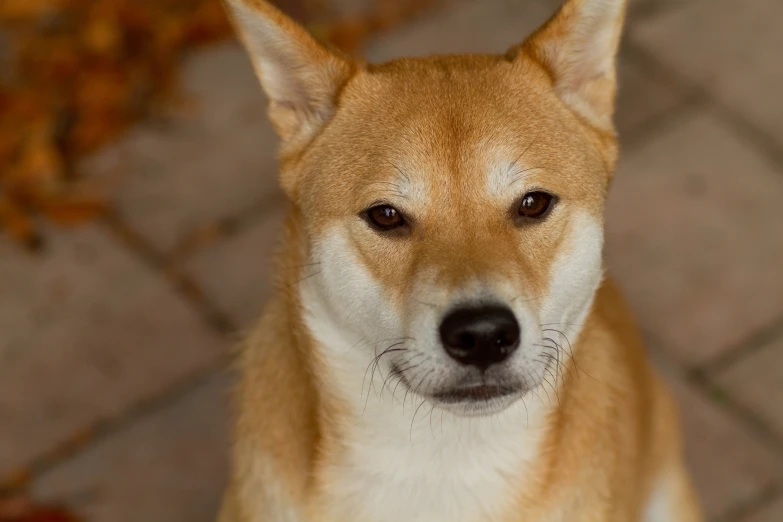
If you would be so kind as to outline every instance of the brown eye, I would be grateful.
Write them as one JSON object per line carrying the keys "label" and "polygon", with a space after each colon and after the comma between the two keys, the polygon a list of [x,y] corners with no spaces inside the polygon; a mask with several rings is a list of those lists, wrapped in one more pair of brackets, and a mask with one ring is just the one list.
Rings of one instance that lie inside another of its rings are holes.
{"label": "brown eye", "polygon": [[542,192],[532,192],[525,195],[521,200],[518,211],[519,215],[528,218],[539,218],[545,215],[551,205],[553,197],[549,194]]}
{"label": "brown eye", "polygon": [[366,211],[366,217],[369,223],[375,228],[379,230],[391,230],[403,226],[405,221],[399,211],[388,205],[377,205]]}

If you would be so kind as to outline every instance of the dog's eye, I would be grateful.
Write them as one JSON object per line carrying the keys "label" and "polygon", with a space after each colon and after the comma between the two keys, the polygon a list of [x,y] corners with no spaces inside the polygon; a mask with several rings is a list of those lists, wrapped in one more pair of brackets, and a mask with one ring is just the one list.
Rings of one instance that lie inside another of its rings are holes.
{"label": "dog's eye", "polygon": [[394,229],[403,226],[405,222],[404,218],[398,210],[388,205],[378,205],[371,208],[366,211],[366,219],[375,229],[384,231]]}
{"label": "dog's eye", "polygon": [[519,205],[518,214],[523,217],[530,218],[540,218],[544,216],[551,207],[553,196],[544,192],[532,192],[524,195]]}

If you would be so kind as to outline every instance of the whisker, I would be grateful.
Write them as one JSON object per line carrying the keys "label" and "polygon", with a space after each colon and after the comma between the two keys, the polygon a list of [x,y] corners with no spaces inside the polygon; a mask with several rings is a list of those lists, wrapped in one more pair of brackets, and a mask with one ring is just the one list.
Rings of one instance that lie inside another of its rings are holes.
{"label": "whisker", "polygon": [[[399,374],[400,378],[395,386],[394,391],[393,389],[392,396],[394,397],[396,393],[397,388],[399,384],[403,382],[403,371],[412,371],[419,367],[421,365],[419,364],[415,365],[411,365],[407,366],[404,370],[399,370]],[[403,405],[404,407],[404,403],[403,401]]]}
{"label": "whisker", "polygon": [[317,272],[310,274],[299,279],[291,285],[290,286],[292,287],[300,284],[305,281],[322,273],[322,271],[317,271]]}
{"label": "whisker", "polygon": [[562,336],[565,340],[568,345],[570,353],[570,357],[577,369],[595,381],[601,383],[599,381],[586,372],[584,370],[578,363],[574,355],[573,348],[567,336],[561,331],[557,329],[553,329],[544,329],[541,331],[549,331],[556,332]]}
{"label": "whisker", "polygon": [[[508,184],[507,188],[510,188],[517,183],[526,179],[530,177],[531,176],[519,176],[513,180]],[[520,171],[515,174],[522,174],[529,171],[536,170],[543,170],[543,167],[532,167]]]}
{"label": "whisker", "polygon": [[397,348],[398,346],[402,346],[405,342],[405,340],[401,340],[391,345],[378,354],[372,359],[367,368],[364,375],[361,389],[361,393],[364,394],[364,385],[367,380],[367,373],[370,372],[370,384],[368,388],[367,396],[363,412],[366,411],[367,402],[369,401],[370,388],[374,389],[374,375],[380,360],[386,354],[397,352],[407,351],[407,348]]}
{"label": "whisker", "polygon": [[413,390],[409,387],[407,388],[405,396],[403,402],[403,412],[404,408],[407,398],[408,392],[412,391],[414,395],[416,395],[419,389],[428,376],[436,370],[432,369],[425,373],[414,388]]}
{"label": "whisker", "polygon": [[431,432],[434,439],[435,437],[434,430],[432,426],[432,419],[433,413],[436,407],[436,403],[432,403],[432,406],[429,412],[429,421]]}
{"label": "whisker", "polygon": [[315,262],[302,264],[298,265],[283,266],[282,268],[285,270],[291,270],[309,267],[313,266],[317,266],[322,264],[322,262],[318,261],[320,262]]}
{"label": "whisker", "polygon": [[412,441],[412,432],[415,419],[418,412],[421,408],[427,401],[426,397],[425,399],[423,399],[421,403],[416,409],[412,418],[409,436],[411,443]]}
{"label": "whisker", "polygon": [[410,178],[408,174],[406,173],[396,165],[387,159],[385,159],[386,163],[396,170],[404,179],[410,183]]}
{"label": "whisker", "polygon": [[513,168],[519,161],[529,150],[535,143],[539,137],[541,133],[540,131],[534,138],[531,142],[523,151],[511,164],[509,168]]}
{"label": "whisker", "polygon": [[[520,302],[525,303],[530,302],[542,299],[546,296],[536,296],[538,297],[534,297],[526,299]],[[522,294],[520,294],[510,300],[510,302],[514,302],[521,297],[522,297]]]}
{"label": "whisker", "polygon": [[[547,341],[551,342],[554,346],[544,345],[538,345],[550,349],[555,350],[559,361],[559,356],[562,350],[564,351],[561,344],[558,343],[553,339],[549,337],[544,337],[541,341]],[[570,353],[566,352],[564,353],[574,362],[574,366],[576,369],[576,373],[578,377],[579,374],[579,369],[573,357]],[[560,364],[568,369],[568,367],[563,363],[558,363]]]}
{"label": "whisker", "polygon": [[[560,404],[559,393],[555,386],[549,380],[545,378],[544,380],[553,390],[553,392],[555,395],[559,406]],[[545,371],[551,376],[554,378],[554,376],[548,368]]]}

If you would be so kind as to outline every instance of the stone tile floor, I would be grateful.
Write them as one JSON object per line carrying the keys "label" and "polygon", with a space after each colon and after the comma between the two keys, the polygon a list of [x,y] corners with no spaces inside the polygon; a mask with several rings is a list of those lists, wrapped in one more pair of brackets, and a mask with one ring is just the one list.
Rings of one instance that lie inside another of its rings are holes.
{"label": "stone tile floor", "polygon": [[[275,182],[275,138],[264,116],[264,101],[240,48],[230,42],[191,56],[183,79],[197,106],[194,112],[140,125],[118,143],[84,163],[90,176],[110,176],[118,184],[116,217],[73,232],[52,234],[45,255],[33,258],[0,241],[0,481],[28,480],[29,490],[42,500],[66,503],[89,521],[199,522],[212,520],[226,474],[228,351],[238,335],[252,321],[269,292],[267,253],[271,250],[285,204]],[[783,3],[777,0],[632,0],[621,64],[618,121],[624,148],[608,210],[607,261],[635,308],[654,358],[680,399],[690,464],[711,522],[775,522],[783,520],[783,209],[783,103],[783,62],[780,58]],[[465,0],[448,5],[372,42],[365,52],[373,61],[408,54],[456,51],[501,51],[522,38],[554,9],[555,0]]]}

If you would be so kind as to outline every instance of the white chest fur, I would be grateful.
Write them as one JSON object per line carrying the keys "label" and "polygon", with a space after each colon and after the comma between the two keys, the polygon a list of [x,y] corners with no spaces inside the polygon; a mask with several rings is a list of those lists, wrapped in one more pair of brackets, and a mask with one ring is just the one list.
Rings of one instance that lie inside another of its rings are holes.
{"label": "white chest fur", "polygon": [[400,403],[388,396],[381,399],[372,398],[360,420],[347,433],[346,452],[326,469],[326,486],[322,500],[331,521],[355,520],[365,522],[471,522],[499,520],[519,498],[533,462],[539,450],[542,429],[540,422],[543,406],[519,403],[497,416],[485,418],[460,418],[443,411],[408,401],[404,414]]}

